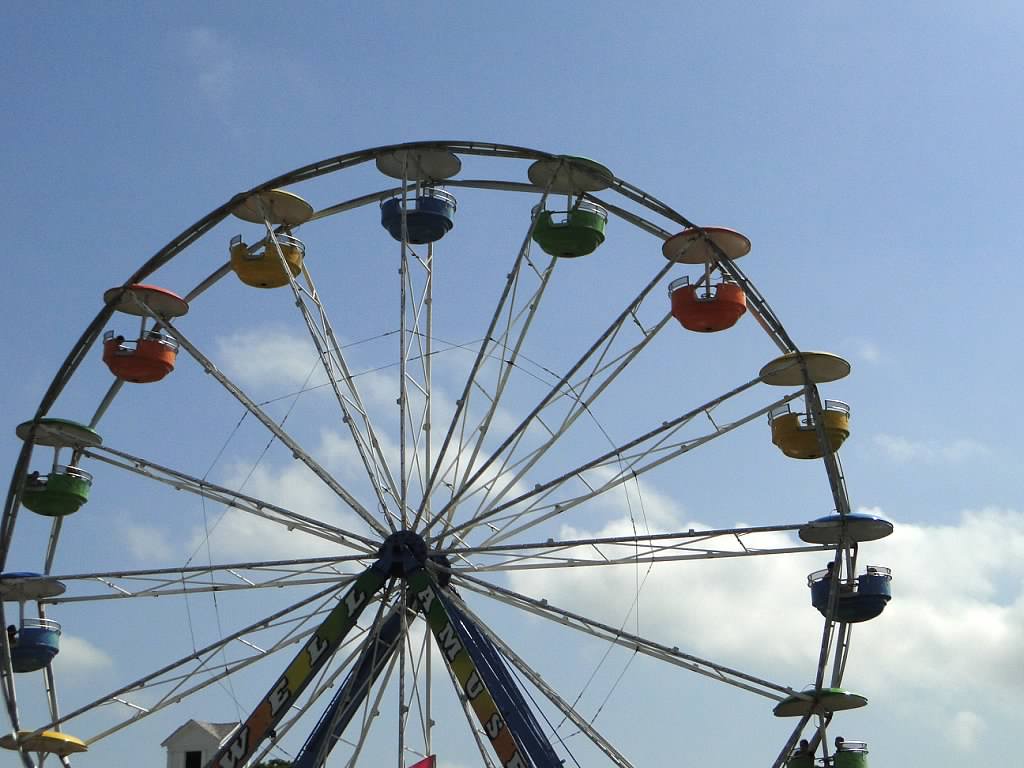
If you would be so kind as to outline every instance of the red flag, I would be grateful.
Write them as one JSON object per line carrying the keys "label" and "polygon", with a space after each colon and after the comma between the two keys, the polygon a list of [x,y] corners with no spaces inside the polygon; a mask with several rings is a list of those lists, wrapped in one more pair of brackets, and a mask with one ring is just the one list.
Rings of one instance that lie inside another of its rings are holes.
{"label": "red flag", "polygon": [[436,755],[431,755],[427,757],[416,763],[411,766],[408,766],[408,768],[436,768]]}

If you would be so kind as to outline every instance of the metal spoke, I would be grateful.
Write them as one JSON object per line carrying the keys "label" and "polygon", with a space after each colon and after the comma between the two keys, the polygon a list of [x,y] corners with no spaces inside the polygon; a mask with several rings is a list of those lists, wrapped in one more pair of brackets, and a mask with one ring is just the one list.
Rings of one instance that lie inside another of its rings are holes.
{"label": "metal spoke", "polygon": [[[402,199],[401,215],[402,235],[400,245],[399,340],[399,445],[402,470],[402,528],[416,528],[424,508],[429,507],[429,497],[426,490],[433,461],[431,438],[433,394],[432,370],[433,346],[433,298],[435,261],[433,243],[426,244],[426,256],[421,256],[408,241],[408,180],[403,178],[403,185],[398,191]],[[410,498],[412,477],[415,473],[423,504],[414,505]],[[419,380],[414,374],[412,365],[419,362]],[[415,194],[419,195],[420,189],[417,181]]]}
{"label": "metal spoke", "polygon": [[[550,430],[545,426],[550,436],[548,440],[514,463],[510,464],[514,452],[525,432],[521,434],[503,460],[494,478],[488,485],[488,493],[477,509],[476,515],[483,514],[498,504],[553,447],[569,430],[573,423],[582,415],[589,412],[594,402],[663,327],[672,315],[666,314],[660,322],[649,331],[645,332],[641,341],[606,365],[602,365],[603,355],[598,360],[593,370],[581,382],[567,386],[566,392],[552,399],[551,404],[558,402],[563,397],[571,397],[571,407],[558,427]],[[516,473],[505,481],[504,487],[491,497],[490,491],[505,474],[508,468],[514,469]],[[598,375],[607,373],[595,388],[593,393],[584,401],[583,395]]]}
{"label": "metal spoke", "polygon": [[463,572],[453,573],[453,578],[461,587],[492,598],[507,605],[528,611],[556,623],[579,631],[711,678],[729,685],[747,690],[770,699],[779,701],[788,696],[802,696],[790,687],[774,683],[766,680],[669,647],[564,609],[556,607],[543,600],[537,600],[487,582]]}
{"label": "metal spoke", "polygon": [[[0,685],[3,689],[5,704],[14,734],[21,730],[20,717],[18,709],[16,691],[14,684],[14,674],[11,659],[11,650],[6,630],[0,634],[0,647],[3,651],[2,655],[3,667],[0,671]],[[19,750],[21,761],[25,768],[35,768],[29,756],[25,751]],[[7,622],[3,602],[0,600],[0,628],[7,627]]]}
{"label": "metal spoke", "polygon": [[442,664],[447,673],[462,709],[469,730],[474,739],[483,764],[487,768],[495,768],[490,750],[485,741],[485,737],[474,715],[469,701],[450,666],[446,664]]}
{"label": "metal spoke", "polygon": [[[406,648],[405,635],[409,628],[403,623],[401,630],[402,636],[399,643],[398,651],[399,677],[397,697],[398,703],[398,726],[397,739],[398,745],[397,768],[404,768],[405,752],[405,732],[408,708],[406,701]],[[407,593],[406,585],[403,583],[400,588],[399,602],[400,606],[400,611],[403,615],[407,609],[406,597]]]}
{"label": "metal spoke", "polygon": [[319,519],[308,517],[242,492],[185,473],[132,454],[105,446],[83,449],[83,455],[93,459],[167,485],[177,490],[185,491],[282,525],[291,530],[300,530],[309,534],[351,547],[355,550],[369,554],[375,551],[377,544],[373,539],[326,523]]}
{"label": "metal spoke", "polygon": [[411,709],[411,702],[415,700],[420,721],[423,740],[429,755],[429,704],[430,688],[429,673],[422,686],[420,682],[421,674],[425,670],[429,671],[428,645],[425,638],[432,636],[429,630],[424,632],[424,641],[421,645],[418,654],[412,646],[412,636],[408,629],[408,616],[415,615],[408,613],[403,614],[404,635],[408,657],[411,659],[412,674],[412,689],[409,700]]}
{"label": "metal spoke", "polygon": [[302,706],[292,706],[296,713],[288,720],[283,722],[275,729],[276,737],[269,742],[257,755],[253,761],[254,765],[261,763],[267,758],[269,754],[312,707],[324,693],[332,688],[337,680],[362,653],[365,646],[373,640],[372,633],[368,632],[363,635],[364,645],[357,645],[340,664],[320,681],[307,698]]}
{"label": "metal spoke", "polygon": [[[531,240],[538,217],[536,211],[531,217],[530,227],[517,254],[511,270],[508,274],[501,294],[477,352],[477,356],[468,376],[454,413],[427,482],[421,507],[417,512],[417,516],[421,513],[438,480],[438,475],[457,429],[464,423],[468,410],[469,400],[482,366],[491,353],[491,348],[496,345],[493,335],[518,280],[519,274],[528,255]],[[429,521],[425,529],[426,533],[447,510],[447,506],[440,513]],[[542,195],[539,206],[544,207],[548,194],[547,188]],[[458,452],[461,454],[461,440]],[[448,503],[453,504],[454,499]]]}
{"label": "metal spoke", "polygon": [[[242,643],[255,652],[236,661],[213,666],[204,663],[195,670],[178,678],[170,678],[159,683],[178,683],[172,690],[165,693],[156,704],[148,708],[134,706],[118,698],[112,699],[133,707],[138,713],[133,717],[87,740],[91,743],[107,737],[143,718],[172,705],[208,687],[277,652],[313,636],[317,628],[304,625],[332,610],[330,604],[335,598],[332,594],[323,605],[307,615],[297,617],[288,622],[294,624],[287,634],[267,649],[262,649],[242,639]],[[207,672],[207,678],[187,689],[181,691],[181,686],[201,672]],[[356,643],[363,630],[358,629],[354,635],[345,639],[340,647],[346,647]],[[154,687],[152,683],[145,687]],[[223,644],[215,650],[219,651]]]}
{"label": "metal spoke", "polygon": [[[472,563],[465,566],[452,566],[453,573],[477,573],[643,564],[692,560],[727,559],[773,555],[832,551],[834,547],[827,545],[753,546],[748,543],[751,536],[799,530],[800,525],[749,528],[565,540],[551,540],[547,542],[524,545],[462,547],[445,550],[447,556]],[[725,543],[715,544],[718,539],[725,539]]]}
{"label": "metal spoke", "polygon": [[144,597],[148,598],[184,594],[189,595],[210,592],[222,592],[329,584],[336,584],[340,578],[349,578],[356,574],[340,571],[339,567],[346,563],[365,568],[366,562],[362,556],[354,555],[346,557],[333,557],[238,563],[145,570],[130,570],[53,576],[52,578],[76,588],[76,593],[41,599],[39,603],[51,605]]}
{"label": "metal spoke", "polygon": [[[800,396],[800,392],[792,393],[746,416],[727,424],[719,425],[711,432],[699,437],[668,443],[669,438],[700,414],[706,413],[727,399],[751,387],[760,380],[755,379],[656,428],[579,466],[516,497],[451,528],[450,532],[466,533],[503,512],[526,502],[526,508],[515,513],[514,521],[528,514],[536,515],[529,522],[511,530],[497,531],[487,539],[486,544],[497,543],[564,512],[610,490],[687,452],[768,413],[774,408]],[[610,466],[614,473],[596,489],[588,487],[587,492],[542,505],[546,498],[570,481],[581,478],[582,473]]]}
{"label": "metal spoke", "polygon": [[[154,684],[168,674],[204,657],[212,657],[228,644],[246,635],[260,630],[305,606],[326,598],[337,592],[355,578],[349,578],[305,598],[287,607],[262,618],[210,644],[172,662],[157,670],[120,687],[92,702],[79,708],[64,716],[63,722],[67,722],[132,691]],[[50,723],[46,728],[53,727],[56,723]]]}
{"label": "metal spoke", "polygon": [[365,745],[366,738],[369,734],[373,721],[378,716],[382,698],[389,684],[398,660],[398,654],[392,654],[382,681],[378,688],[377,693],[371,704],[367,699],[367,706],[359,736],[355,744],[352,755],[346,764],[346,768],[351,768],[357,764],[359,756]]}
{"label": "metal spoke", "polygon": [[[306,768],[321,766],[351,721],[362,702],[368,705],[370,692],[385,664],[389,662],[393,667],[395,646],[400,637],[401,627],[398,638],[392,638],[389,633],[397,623],[399,608],[392,603],[389,607],[386,594],[379,604],[375,617],[369,626],[365,640],[355,652],[358,656],[341,688],[332,700],[301,748],[294,761],[295,768]],[[334,673],[320,688],[330,687],[337,676],[350,662],[346,661],[345,665]],[[319,694],[314,693],[310,703]]]}
{"label": "metal spoke", "polygon": [[[419,353],[417,357],[421,367],[422,382],[419,386],[423,400],[422,410],[418,423],[414,425],[416,437],[413,448],[413,456],[417,466],[418,483],[421,494],[426,494],[429,472],[433,462],[431,436],[432,430],[433,396],[433,380],[432,375],[434,334],[433,333],[433,289],[435,278],[434,270],[436,266],[433,253],[433,244],[428,244],[426,261],[422,264],[427,274],[422,294],[421,304],[417,309],[414,336]],[[429,514],[430,500],[425,496],[421,510],[417,512],[411,526],[414,530],[418,525],[423,513]],[[425,332],[419,333],[419,322],[421,316],[425,323]]]}
{"label": "metal spoke", "polygon": [[473,474],[462,482],[447,505],[433,517],[426,527],[428,532],[462,497],[526,430],[550,402],[561,393],[566,385],[595,354],[603,355],[621,328],[654,287],[658,284],[673,265],[670,261],[661,269],[655,275],[640,292],[559,381],[551,389],[489,457],[476,470]]}
{"label": "metal spoke", "polygon": [[452,600],[474,621],[480,630],[501,652],[506,659],[522,674],[568,719],[620,768],[632,768],[632,764],[566,701],[560,697],[554,689],[544,681],[543,677],[520,657],[495,633],[457,596],[452,596]]}
{"label": "metal spoke", "polygon": [[[360,393],[329,319],[328,314],[314,284],[308,264],[303,263],[303,275],[307,286],[302,288],[291,274],[282,249],[269,223],[266,224],[269,239],[271,239],[295,297],[295,303],[301,314],[333,392],[341,410],[343,422],[347,425],[384,517],[394,530],[392,515],[389,511],[388,498],[397,501],[395,481]],[[307,305],[307,301],[315,307],[315,316]],[[342,392],[339,384],[345,384],[346,391]]]}
{"label": "metal spoke", "polygon": [[[159,686],[172,686],[169,690],[163,693],[156,703],[147,707],[141,707],[119,696],[112,696],[101,704],[116,702],[127,706],[135,712],[133,716],[88,739],[91,744],[115,733],[145,717],[177,704],[189,697],[244,670],[251,665],[310,637],[315,631],[314,627],[302,626],[314,619],[320,617],[329,610],[329,606],[322,606],[309,614],[296,617],[285,622],[271,623],[270,627],[295,624],[284,637],[265,649],[259,647],[241,637],[238,641],[252,651],[247,655],[233,661],[216,664],[209,663],[213,656],[222,651],[226,643],[212,650],[208,657],[194,669],[179,675],[162,678],[138,687],[134,692],[138,693]],[[200,680],[187,688],[182,687],[201,676]],[[358,639],[354,636],[345,645]]]}
{"label": "metal spoke", "polygon": [[[496,339],[495,346],[502,350],[502,354],[498,356],[498,368],[493,393],[489,396],[486,412],[473,432],[476,436],[463,469],[461,481],[456,481],[456,489],[464,487],[475,465],[488,433],[494,416],[522,350],[523,345],[531,328],[557,261],[557,257],[552,257],[547,267],[541,275],[540,283],[532,294],[523,302],[528,309],[525,314],[513,315],[518,291],[518,279],[508,311],[508,318],[501,335]],[[513,339],[512,334],[514,326],[518,326],[518,332]],[[528,238],[523,246],[528,248]],[[531,220],[531,231],[535,221]]]}
{"label": "metal spoke", "polygon": [[802,716],[773,763],[772,768],[780,768],[786,763],[804,728],[810,719],[811,714],[807,713]]}
{"label": "metal spoke", "polygon": [[344,487],[307,453],[250,398],[225,375],[170,322],[165,320],[164,324],[166,329],[179,345],[191,354],[207,373],[211,375],[284,444],[292,451],[294,457],[305,464],[358,515],[372,528],[382,535],[387,535],[387,529]]}
{"label": "metal spoke", "polygon": [[[399,313],[400,320],[399,339],[399,394],[398,398],[399,412],[400,492],[399,505],[402,530],[408,529],[407,507],[408,497],[408,468],[406,426],[406,414],[408,405],[407,356],[408,343],[407,328],[406,292],[408,275],[408,249],[407,190],[408,184],[407,167],[403,164],[403,171],[401,195],[401,218],[400,257],[399,276],[400,280]],[[402,692],[404,688],[404,678],[405,666],[404,645],[400,648],[399,674],[400,678],[400,689],[399,702],[402,707]],[[404,725],[400,714],[399,737],[399,768],[403,764]]]}

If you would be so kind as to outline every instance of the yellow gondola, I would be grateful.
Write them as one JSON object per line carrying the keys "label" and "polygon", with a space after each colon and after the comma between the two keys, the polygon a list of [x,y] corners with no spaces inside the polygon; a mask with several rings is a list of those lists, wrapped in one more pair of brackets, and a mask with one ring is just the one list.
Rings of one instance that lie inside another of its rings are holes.
{"label": "yellow gondola", "polygon": [[[819,443],[812,414],[792,411],[788,404],[776,409],[769,415],[773,442],[788,457],[802,459],[820,459],[824,454]],[[850,409],[847,404],[836,400],[825,400],[823,404],[822,420],[829,449],[833,453],[837,451],[850,434]]]}
{"label": "yellow gondola", "polygon": [[292,276],[296,277],[301,273],[305,249],[304,244],[297,238],[288,235],[276,234],[277,245],[268,238],[251,248],[242,240],[241,235],[235,236],[230,243],[230,255],[231,267],[242,282],[253,287],[268,288],[280,287],[288,284],[289,277],[278,256],[278,245]]}

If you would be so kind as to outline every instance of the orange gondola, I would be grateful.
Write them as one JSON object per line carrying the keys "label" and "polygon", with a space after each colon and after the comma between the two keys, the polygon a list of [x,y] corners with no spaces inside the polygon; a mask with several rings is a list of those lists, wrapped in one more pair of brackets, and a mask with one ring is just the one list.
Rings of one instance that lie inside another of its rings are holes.
{"label": "orange gondola", "polygon": [[699,332],[718,332],[732,327],[746,311],[746,297],[744,291],[735,283],[725,281],[712,285],[708,290],[696,285],[691,285],[687,276],[671,282],[669,289],[671,298],[672,314],[687,330]]}
{"label": "orange gondola", "polygon": [[[175,318],[187,313],[188,303],[176,294],[168,290],[154,286],[137,284],[125,288],[112,288],[105,292],[104,301],[114,301],[117,311],[141,317],[142,325],[137,339],[127,339],[111,330],[104,334],[102,359],[112,373],[119,378],[132,383],[151,383],[161,380],[174,369],[179,344],[171,336],[158,330],[150,313],[161,318]],[[147,329],[147,322],[155,324]]]}
{"label": "orange gondola", "polygon": [[174,340],[165,334],[148,330],[143,336],[135,341],[127,340],[122,336],[115,336],[114,331],[107,331],[104,336],[103,360],[114,375],[129,382],[136,383],[149,383],[161,380],[174,369],[178,346]]}

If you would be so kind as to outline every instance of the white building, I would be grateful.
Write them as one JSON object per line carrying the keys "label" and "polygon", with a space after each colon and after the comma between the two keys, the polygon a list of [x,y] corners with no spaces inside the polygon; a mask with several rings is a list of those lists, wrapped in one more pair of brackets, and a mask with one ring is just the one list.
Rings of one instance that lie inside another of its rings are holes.
{"label": "white building", "polygon": [[202,768],[239,725],[238,723],[212,723],[190,719],[160,744],[167,749],[167,768]]}

